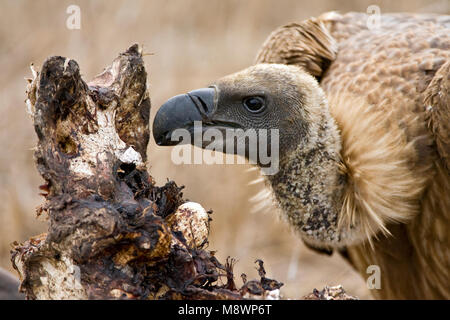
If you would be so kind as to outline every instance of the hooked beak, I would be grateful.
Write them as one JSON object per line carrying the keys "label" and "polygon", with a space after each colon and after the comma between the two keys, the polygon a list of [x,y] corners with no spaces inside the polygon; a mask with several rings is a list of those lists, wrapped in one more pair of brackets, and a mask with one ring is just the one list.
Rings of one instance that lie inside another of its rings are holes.
{"label": "hooked beak", "polygon": [[195,121],[211,122],[211,116],[215,111],[217,104],[217,91],[216,87],[209,87],[196,90],[170,98],[167,102],[162,105],[155,116],[153,124],[153,136],[157,144],[161,146],[166,146],[175,145],[179,142],[171,140],[172,132],[177,129],[189,129],[193,127]]}

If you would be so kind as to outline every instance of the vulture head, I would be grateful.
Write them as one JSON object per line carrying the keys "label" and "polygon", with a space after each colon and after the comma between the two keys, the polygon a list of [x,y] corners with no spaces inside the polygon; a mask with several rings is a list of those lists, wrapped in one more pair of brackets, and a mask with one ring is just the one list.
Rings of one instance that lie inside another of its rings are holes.
{"label": "vulture head", "polygon": [[[153,135],[157,145],[164,146],[179,144],[172,136],[177,129],[184,129],[192,133],[190,143],[194,144],[195,130],[205,131],[211,129],[215,129],[222,133],[216,142],[221,145],[224,152],[244,155],[238,152],[236,140],[227,139],[226,130],[255,131],[257,138],[257,142],[238,135],[236,139],[245,140],[245,156],[259,167],[264,167],[258,151],[252,158],[250,150],[253,147],[264,148],[276,154],[279,167],[266,175],[268,183],[281,206],[287,214],[291,224],[300,231],[304,239],[312,246],[323,247],[338,243],[342,240],[337,228],[337,204],[339,176],[338,170],[340,142],[336,126],[329,112],[325,96],[316,79],[299,67],[279,64],[263,64],[255,65],[236,73],[224,77],[214,82],[210,86],[173,97],[163,104],[156,114],[153,125]],[[205,139],[200,146],[206,148],[210,142]],[[195,124],[200,122],[202,126],[196,129]],[[232,141],[234,147],[226,148]]]}
{"label": "vulture head", "polygon": [[[212,83],[209,87],[196,90],[176,96],[168,100],[158,111],[153,123],[153,135],[156,142],[159,146],[175,145],[179,142],[171,136],[176,129],[185,129],[194,134],[194,124],[197,120],[202,123],[201,130],[217,129],[222,133],[223,141],[214,141],[220,144],[225,152],[237,153],[236,147],[238,143],[226,139],[226,131],[239,129],[245,132],[253,129],[257,137],[258,145],[266,141],[268,150],[272,150],[270,144],[275,139],[270,139],[271,129],[277,130],[279,147],[279,159],[283,164],[292,152],[298,147],[301,142],[306,143],[318,133],[315,125],[326,109],[326,100],[323,91],[313,77],[299,67],[279,64],[258,64],[239,72],[226,76]],[[247,138],[245,147],[245,151],[242,155],[260,165],[259,159],[252,159],[249,151],[251,142]],[[211,141],[204,139],[200,147],[206,148]],[[227,148],[227,142],[234,142],[234,148]],[[262,136],[267,133],[268,137]]]}

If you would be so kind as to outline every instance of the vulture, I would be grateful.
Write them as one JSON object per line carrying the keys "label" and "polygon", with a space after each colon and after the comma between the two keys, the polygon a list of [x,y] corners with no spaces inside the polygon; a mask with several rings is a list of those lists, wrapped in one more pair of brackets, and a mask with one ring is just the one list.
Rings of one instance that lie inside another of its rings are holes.
{"label": "vulture", "polygon": [[[279,129],[279,170],[275,174],[265,175],[264,179],[283,215],[308,247],[320,252],[340,254],[367,280],[371,265],[379,268],[380,286],[370,291],[377,299],[450,299],[450,237],[450,16],[427,14],[382,14],[376,26],[369,24],[367,14],[329,12],[301,22],[288,24],[277,29],[269,35],[258,54],[254,65],[213,82],[210,86],[173,97],[160,107],[153,122],[153,135],[157,145],[174,145],[170,135],[179,128],[193,131],[195,121],[201,121],[203,130],[214,128],[222,132],[229,129]],[[261,163],[257,158],[254,165],[261,168]]]}

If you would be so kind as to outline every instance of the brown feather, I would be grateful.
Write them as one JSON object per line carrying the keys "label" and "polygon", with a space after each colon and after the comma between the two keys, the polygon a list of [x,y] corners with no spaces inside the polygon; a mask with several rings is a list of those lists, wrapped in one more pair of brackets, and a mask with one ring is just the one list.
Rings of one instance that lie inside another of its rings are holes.
{"label": "brown feather", "polygon": [[438,151],[449,174],[450,174],[450,60],[448,60],[436,73],[424,94],[425,96],[424,102],[426,106],[429,127],[435,138]]}
{"label": "brown feather", "polygon": [[275,63],[301,66],[311,74],[317,78],[321,78],[323,74],[330,64],[336,57],[337,46],[334,40],[329,33],[322,21],[318,19],[313,18],[299,23],[292,23],[284,26],[274,31],[265,42],[257,56],[256,63]]}

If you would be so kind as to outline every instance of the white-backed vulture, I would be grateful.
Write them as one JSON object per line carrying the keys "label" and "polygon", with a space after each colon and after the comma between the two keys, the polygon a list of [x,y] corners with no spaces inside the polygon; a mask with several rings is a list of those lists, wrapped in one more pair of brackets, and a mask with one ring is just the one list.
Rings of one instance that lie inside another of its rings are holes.
{"label": "white-backed vulture", "polygon": [[153,133],[158,145],[172,145],[170,134],[177,128],[191,129],[194,121],[203,121],[204,129],[215,128],[223,131],[228,128],[255,129],[279,129],[279,172],[265,177],[267,183],[287,219],[308,246],[324,251],[338,250],[366,278],[368,265],[378,265],[381,271],[381,289],[372,290],[374,297],[388,299],[450,299],[450,242],[449,238],[450,208],[450,16],[407,14],[382,14],[377,26],[368,25],[368,15],[357,13],[340,14],[332,12],[302,22],[289,24],[274,31],[264,43],[253,66],[215,81],[210,87],[174,97],[161,107],[154,120]]}

